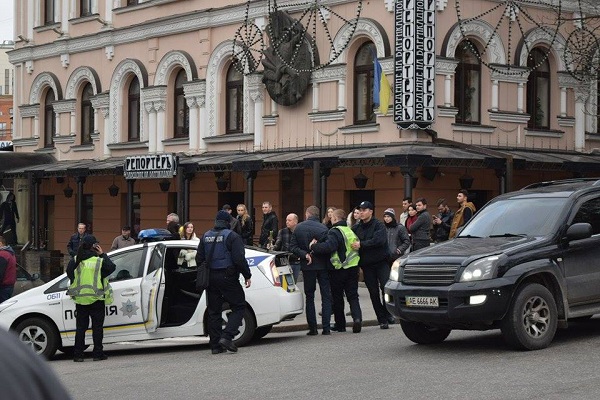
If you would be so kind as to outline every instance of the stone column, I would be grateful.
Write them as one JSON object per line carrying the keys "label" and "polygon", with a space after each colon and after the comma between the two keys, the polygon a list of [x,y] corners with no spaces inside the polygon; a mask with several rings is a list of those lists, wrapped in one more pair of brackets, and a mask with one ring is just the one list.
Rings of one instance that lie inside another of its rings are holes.
{"label": "stone column", "polygon": [[519,113],[523,113],[525,112],[524,103],[524,82],[520,82],[518,83],[517,92],[517,112]]}
{"label": "stone column", "polygon": [[265,87],[262,81],[262,74],[254,73],[247,76],[247,81],[249,94],[251,101],[251,108],[253,125],[252,129],[254,134],[254,149],[260,149],[264,141],[264,127],[262,119],[264,112],[264,95]]}
{"label": "stone column", "polygon": [[499,109],[499,81],[497,80],[492,80],[492,92],[491,107],[492,111],[498,111]]}
{"label": "stone column", "polygon": [[153,154],[151,153],[156,153],[157,145],[156,141],[157,113],[153,102],[147,102],[144,104],[145,112],[149,115],[148,121],[149,125],[148,132],[148,153]]}
{"label": "stone column", "polygon": [[575,150],[581,152],[585,151],[585,124],[586,120],[585,107],[585,103],[587,98],[587,94],[585,89],[579,89],[579,88],[575,90]]}
{"label": "stone column", "polygon": [[444,91],[443,95],[444,101],[444,107],[452,107],[454,100],[452,94],[453,83],[453,79],[455,75],[455,71],[458,65],[458,60],[453,58],[438,57],[436,60],[435,70],[437,75],[444,75]]}
{"label": "stone column", "polygon": [[[110,155],[110,151],[108,145],[110,142],[110,135],[109,102],[110,98],[108,93],[103,93],[92,97],[91,100],[92,106],[94,109],[94,115],[102,115],[104,121],[103,126],[103,130],[97,134],[101,134],[101,140],[103,148],[103,154],[108,157]],[[95,125],[94,129],[96,134],[96,127],[100,127],[100,122],[95,120]]]}
{"label": "stone column", "polygon": [[153,86],[142,89],[144,108],[149,118],[148,133],[148,152],[151,153],[162,152],[164,148],[162,141],[165,137],[166,126],[165,121],[165,111],[167,94],[167,90],[166,86]]}
{"label": "stone column", "polygon": [[206,87],[206,80],[198,80],[183,85],[184,93],[190,113],[189,142],[189,148],[191,151],[206,150],[206,145],[202,139],[207,136],[206,121],[206,109],[205,105]]}

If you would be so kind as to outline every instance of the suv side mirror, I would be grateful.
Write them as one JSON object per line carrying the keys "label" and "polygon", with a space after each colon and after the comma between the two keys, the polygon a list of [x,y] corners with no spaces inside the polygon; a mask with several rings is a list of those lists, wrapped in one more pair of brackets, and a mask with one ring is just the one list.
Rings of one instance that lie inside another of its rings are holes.
{"label": "suv side mirror", "polygon": [[593,232],[591,224],[587,223],[575,223],[568,228],[566,234],[567,240],[571,241],[583,239],[591,237]]}

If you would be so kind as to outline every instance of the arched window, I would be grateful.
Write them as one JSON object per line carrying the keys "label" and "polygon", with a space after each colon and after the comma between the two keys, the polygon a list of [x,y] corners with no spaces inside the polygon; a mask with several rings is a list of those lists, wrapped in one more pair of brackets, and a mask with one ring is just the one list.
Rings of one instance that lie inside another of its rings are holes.
{"label": "arched window", "polygon": [[187,74],[182,68],[177,75],[175,80],[174,95],[175,112],[174,119],[174,137],[179,138],[189,137],[189,108],[185,98],[183,85],[187,82]]}
{"label": "arched window", "polygon": [[473,44],[469,45],[468,41],[462,41],[456,49],[455,57],[459,62],[455,72],[454,103],[458,110],[456,117],[456,123],[475,124],[481,124],[481,65],[478,53],[472,53],[477,51]]}
{"label": "arched window", "polygon": [[140,87],[139,82],[137,77],[134,77],[129,86],[128,93],[128,107],[127,111],[128,119],[128,141],[140,141]]}
{"label": "arched window", "polygon": [[365,42],[358,50],[355,58],[354,67],[354,124],[365,124],[375,122],[375,114],[373,110],[373,91],[374,71],[373,56],[376,52],[375,45],[371,42]]}
{"label": "arched window", "polygon": [[243,76],[232,64],[228,69],[226,81],[226,133],[243,133]]}
{"label": "arched window", "polygon": [[528,124],[528,128],[537,129],[550,129],[550,67],[547,55],[540,48],[535,48],[529,53],[527,66],[532,69],[529,75],[527,85],[527,101],[526,110],[530,117]]}
{"label": "arched window", "polygon": [[91,97],[93,96],[93,90],[92,85],[88,82],[84,87],[82,91],[81,102],[81,144],[92,144],[92,138],[91,136],[94,131],[94,113],[91,101]]}
{"label": "arched window", "polygon": [[56,114],[53,107],[53,103],[55,102],[55,97],[54,93],[52,89],[48,89],[45,96],[44,103],[44,147],[49,148],[54,147],[54,143],[53,138],[55,134],[56,130]]}

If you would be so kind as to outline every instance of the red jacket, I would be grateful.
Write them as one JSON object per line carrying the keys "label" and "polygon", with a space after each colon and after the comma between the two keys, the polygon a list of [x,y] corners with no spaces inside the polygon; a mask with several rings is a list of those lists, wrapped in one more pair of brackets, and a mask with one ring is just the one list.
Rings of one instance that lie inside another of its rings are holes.
{"label": "red jacket", "polygon": [[13,286],[16,281],[16,258],[13,250],[9,247],[4,247],[0,249],[0,287],[7,286]]}

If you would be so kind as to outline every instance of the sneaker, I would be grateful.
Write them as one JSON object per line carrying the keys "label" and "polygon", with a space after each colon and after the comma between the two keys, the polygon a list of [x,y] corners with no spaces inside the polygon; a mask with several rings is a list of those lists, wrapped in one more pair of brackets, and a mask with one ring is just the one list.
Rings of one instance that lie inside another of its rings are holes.
{"label": "sneaker", "polygon": [[326,329],[325,328],[322,332],[322,335],[331,335],[331,331]]}
{"label": "sneaker", "polygon": [[317,328],[310,328],[308,332],[307,331],[307,335],[311,336],[318,335],[318,333]]}
{"label": "sneaker", "polygon": [[226,352],[226,350],[224,348],[220,347],[216,348],[211,349],[211,353],[214,354],[220,354]]}
{"label": "sneaker", "polygon": [[396,324],[396,320],[395,317],[390,315],[389,317],[388,315],[387,321],[389,325],[390,325]]}
{"label": "sneaker", "polygon": [[386,322],[380,324],[380,329],[389,329],[389,324]]}
{"label": "sneaker", "polygon": [[101,355],[93,358],[93,361],[101,361],[106,360],[109,358],[104,354]]}
{"label": "sneaker", "polygon": [[236,345],[230,340],[223,338],[222,337],[219,341],[219,346],[220,344],[223,348],[232,352],[237,352],[238,350]]}
{"label": "sneaker", "polygon": [[75,362],[84,362],[84,358],[80,357],[76,357],[72,360]]}
{"label": "sneaker", "polygon": [[357,319],[355,320],[354,320],[352,328],[353,333],[360,333],[362,328],[362,324],[361,320]]}

